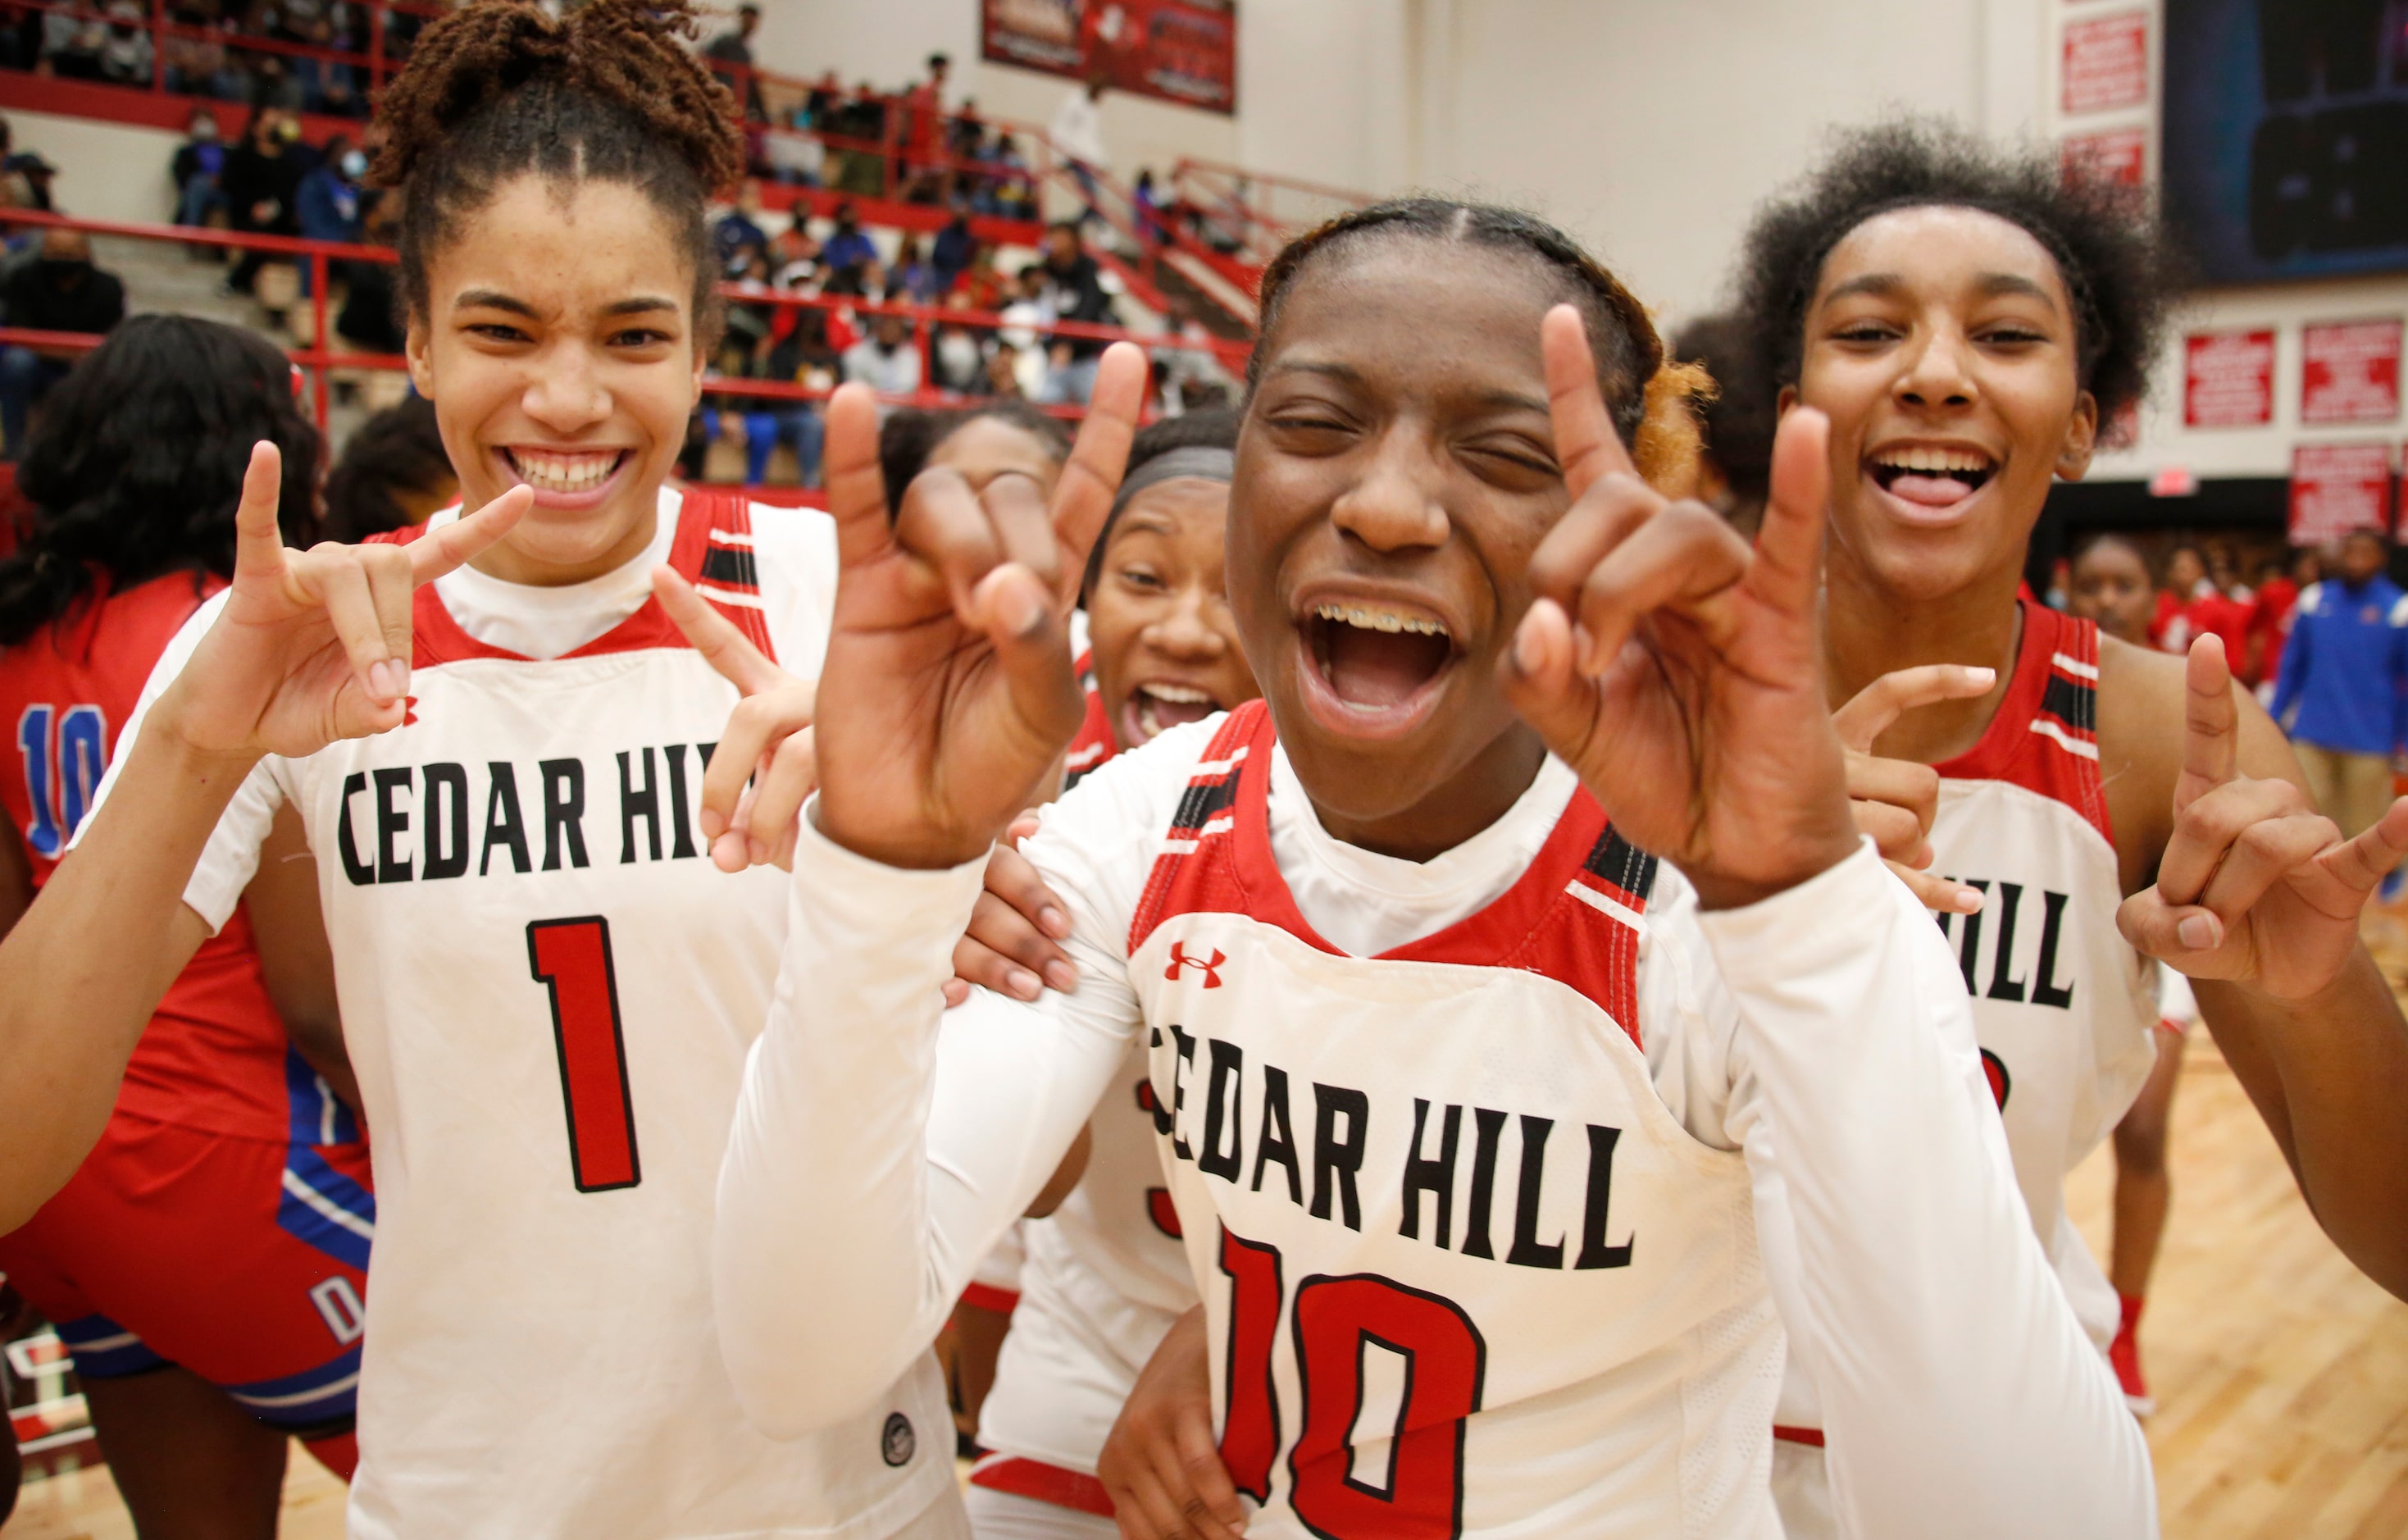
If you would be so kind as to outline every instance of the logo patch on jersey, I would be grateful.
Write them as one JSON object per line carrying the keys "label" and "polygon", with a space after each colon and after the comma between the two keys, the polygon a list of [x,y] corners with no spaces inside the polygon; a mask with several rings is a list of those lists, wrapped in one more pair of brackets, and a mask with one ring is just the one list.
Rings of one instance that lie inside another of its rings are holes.
{"label": "logo patch on jersey", "polygon": [[1175,982],[1180,978],[1184,968],[1192,966],[1200,969],[1205,976],[1203,987],[1207,989],[1219,988],[1222,982],[1217,970],[1228,959],[1217,947],[1211,951],[1209,959],[1191,957],[1184,953],[1182,943],[1174,942],[1169,951],[1169,965],[1165,971],[1166,980]]}
{"label": "logo patch on jersey", "polygon": [[883,1461],[888,1467],[900,1467],[910,1462],[916,1452],[916,1435],[911,1422],[903,1413],[891,1413],[883,1426],[881,1442],[881,1451]]}

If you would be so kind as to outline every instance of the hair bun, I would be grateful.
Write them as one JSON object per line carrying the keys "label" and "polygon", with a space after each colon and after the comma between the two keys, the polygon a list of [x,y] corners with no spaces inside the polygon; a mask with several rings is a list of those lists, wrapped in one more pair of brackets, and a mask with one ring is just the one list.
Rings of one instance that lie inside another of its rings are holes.
{"label": "hair bun", "polygon": [[647,132],[673,148],[709,192],[722,192],[743,175],[743,146],[731,94],[682,45],[700,26],[691,0],[594,0],[564,20],[554,20],[531,0],[476,0],[428,26],[382,99],[377,120],[387,135],[372,171],[378,183],[397,187],[458,128],[479,112],[534,84],[549,84],[611,103],[638,120]]}
{"label": "hair bun", "polygon": [[1642,417],[1634,437],[1631,458],[1641,479],[1661,494],[1677,499],[1696,495],[1702,442],[1697,410],[1716,397],[1719,388],[1710,374],[1698,366],[1668,360],[1660,364],[1644,386]]}

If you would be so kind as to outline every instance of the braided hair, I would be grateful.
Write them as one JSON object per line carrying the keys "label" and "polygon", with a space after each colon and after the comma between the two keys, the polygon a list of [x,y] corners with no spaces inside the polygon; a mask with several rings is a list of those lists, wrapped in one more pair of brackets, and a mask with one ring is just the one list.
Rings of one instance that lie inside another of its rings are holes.
{"label": "braided hair", "polygon": [[666,220],[692,261],[696,337],[706,343],[715,329],[715,270],[704,212],[706,200],[741,179],[745,160],[732,96],[681,44],[699,25],[690,0],[595,0],[556,22],[530,0],[475,0],[427,28],[380,101],[380,121],[387,135],[370,173],[379,184],[408,189],[399,235],[400,300],[407,319],[422,320],[429,309],[428,274],[433,255],[511,179],[532,174],[562,186],[588,179],[623,182],[638,190]]}
{"label": "braided hair", "polygon": [[1311,265],[1335,252],[1377,240],[1413,239],[1480,246],[1517,254],[1555,273],[1569,300],[1582,312],[1609,414],[1643,478],[1662,491],[1685,495],[1695,481],[1699,433],[1689,399],[1712,392],[1712,382],[1700,369],[1671,361],[1645,309],[1618,279],[1561,229],[1533,215],[1498,206],[1416,195],[1383,201],[1344,213],[1287,244],[1266,269],[1260,286],[1260,340],[1248,364],[1247,386],[1250,397],[1296,281]]}
{"label": "braided hair", "polygon": [[1901,120],[1844,136],[1832,158],[1793,195],[1760,208],[1744,242],[1739,309],[1760,353],[1770,390],[1798,382],[1802,363],[1806,317],[1829,253],[1846,236],[1880,214],[1918,207],[1963,208],[1990,214],[2028,232],[2052,256],[2070,297],[2074,316],[2077,381],[2095,397],[2102,423],[2145,394],[2148,369],[2186,277],[2181,261],[2146,200],[2145,190],[2065,175],[2057,159],[2042,152],[2007,152],[1946,124]]}

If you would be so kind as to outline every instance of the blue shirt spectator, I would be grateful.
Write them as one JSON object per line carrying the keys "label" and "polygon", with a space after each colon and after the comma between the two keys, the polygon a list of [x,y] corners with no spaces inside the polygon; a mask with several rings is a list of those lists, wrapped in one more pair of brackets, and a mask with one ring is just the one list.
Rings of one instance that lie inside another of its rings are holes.
{"label": "blue shirt spectator", "polygon": [[302,236],[313,239],[351,243],[358,242],[362,227],[360,179],[367,167],[363,151],[333,147],[337,151],[302,179],[294,201]]}
{"label": "blue shirt spectator", "polygon": [[835,215],[835,229],[823,247],[822,261],[830,271],[878,261],[877,248],[868,236],[859,228],[857,215],[850,205],[839,207]]}
{"label": "blue shirt spectator", "polygon": [[[2378,537],[2362,534],[2351,537],[2344,575],[2310,585],[2298,602],[2271,710],[2297,741],[2342,754],[2387,756],[2408,741],[2402,708],[2408,693],[2408,596],[2380,571],[2383,547]],[[2363,548],[2371,548],[2372,561],[2360,559]]]}
{"label": "blue shirt spectator", "polygon": [[761,207],[759,191],[755,184],[746,181],[739,191],[736,207],[715,223],[712,230],[715,251],[723,271],[730,269],[747,246],[767,252],[769,237],[758,222]]}

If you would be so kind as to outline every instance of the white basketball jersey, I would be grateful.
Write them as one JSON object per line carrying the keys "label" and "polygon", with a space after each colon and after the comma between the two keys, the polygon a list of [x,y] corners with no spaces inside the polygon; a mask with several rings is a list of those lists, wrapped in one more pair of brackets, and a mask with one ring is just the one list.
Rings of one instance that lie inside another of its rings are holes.
{"label": "white basketball jersey", "polygon": [[2098,634],[2095,625],[2029,602],[2023,605],[2023,640],[2009,689],[1983,739],[1968,754],[1942,765],[1937,818],[1931,835],[1936,871],[1982,891],[1985,907],[1970,916],[1941,915],[1938,922],[1957,948],[1985,1064],[2001,1112],[2018,1182],[2037,1231],[2088,1331],[2103,1348],[2117,1325],[2114,1297],[2064,1213],[2063,1182],[2127,1113],[2156,1061],[2154,985],[2138,954],[2122,939],[2114,919],[2122,896],[2097,745]]}
{"label": "white basketball jersey", "polygon": [[[272,765],[316,852],[345,1030],[371,1124],[380,1224],[368,1303],[351,1532],[355,1536],[885,1536],[903,1527],[952,1481],[949,1421],[932,1360],[850,1424],[793,1443],[764,1438],[746,1422],[721,1362],[709,1269],[716,1177],[748,1051],[764,1024],[786,927],[786,877],[770,867],[731,876],[712,867],[696,827],[702,772],[738,697],[651,600],[611,632],[559,659],[535,662],[480,643],[460,628],[431,584],[417,594],[411,710],[402,728]],[[745,503],[690,491],[669,560],[767,650]]]}
{"label": "white basketball jersey", "polygon": [[1592,799],[1577,794],[1536,861],[1503,897],[1459,925],[1372,959],[1341,955],[1303,920],[1272,858],[1265,807],[1273,727],[1259,701],[1234,711],[1204,751],[1130,931],[1130,967],[1148,1027],[1154,1117],[1192,1273],[1203,1282],[1223,1455],[1238,1486],[1263,1506],[1248,1529],[1257,1540],[1481,1535],[1777,1534],[1765,1475],[1781,1335],[1756,1251],[1749,1177],[1742,1158],[1693,1140],[1660,1101],[1637,1039],[1636,974],[1654,863],[1614,836]]}
{"label": "white basketball jersey", "polygon": [[993,1453],[972,1472],[975,1484],[1104,1515],[1111,1509],[1094,1475],[1102,1446],[1140,1372],[1178,1316],[1197,1303],[1177,1215],[1164,1179],[1156,1141],[1147,1051],[1133,1043],[1123,1068],[1089,1119],[1091,1151],[1082,1179],[1052,1216],[1024,1224],[1020,1298],[980,1420],[979,1442]]}

